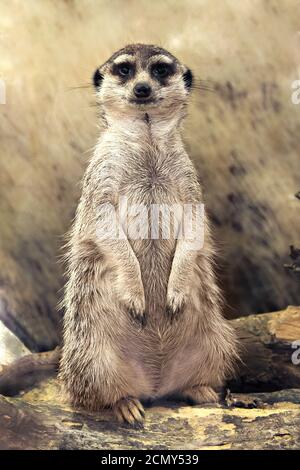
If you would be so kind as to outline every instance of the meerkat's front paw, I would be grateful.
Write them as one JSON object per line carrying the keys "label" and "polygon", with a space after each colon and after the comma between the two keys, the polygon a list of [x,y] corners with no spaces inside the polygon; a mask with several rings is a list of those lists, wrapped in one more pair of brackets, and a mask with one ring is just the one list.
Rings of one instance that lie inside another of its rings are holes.
{"label": "meerkat's front paw", "polygon": [[121,399],[114,405],[113,410],[117,418],[120,423],[126,423],[132,426],[140,426],[143,424],[145,417],[145,412],[143,406],[137,398],[130,397],[126,397]]}
{"label": "meerkat's front paw", "polygon": [[167,301],[166,310],[167,315],[172,319],[176,319],[183,311],[186,304],[186,299],[184,294],[178,291],[168,289]]}
{"label": "meerkat's front paw", "polygon": [[133,302],[128,308],[128,311],[133,320],[140,324],[144,327],[146,324],[146,320],[147,318],[145,310],[140,308]]}
{"label": "meerkat's front paw", "polygon": [[124,300],[125,304],[128,312],[132,319],[143,326],[145,326],[146,322],[145,301],[144,296],[140,295],[134,295],[130,297],[125,299]]}

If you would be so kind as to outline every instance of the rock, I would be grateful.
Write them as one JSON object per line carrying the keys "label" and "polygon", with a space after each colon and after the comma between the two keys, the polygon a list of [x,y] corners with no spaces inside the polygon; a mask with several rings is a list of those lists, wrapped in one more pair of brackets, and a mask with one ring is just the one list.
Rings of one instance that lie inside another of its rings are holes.
{"label": "rock", "polygon": [[0,370],[2,365],[7,365],[20,358],[26,355],[30,354],[30,352],[18,338],[0,321]]}

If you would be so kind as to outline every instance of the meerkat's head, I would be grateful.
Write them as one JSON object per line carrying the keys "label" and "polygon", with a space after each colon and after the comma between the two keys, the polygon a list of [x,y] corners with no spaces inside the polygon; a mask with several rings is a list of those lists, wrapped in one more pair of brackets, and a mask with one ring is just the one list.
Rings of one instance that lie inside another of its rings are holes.
{"label": "meerkat's head", "polygon": [[93,76],[93,80],[99,102],[104,109],[104,113],[109,110],[116,114],[135,115],[141,113],[148,113],[157,115],[166,113],[173,114],[183,109],[193,82],[192,72],[182,64],[170,53],[164,49],[153,45],[134,44],[126,46],[114,54],[110,59],[97,69]]}

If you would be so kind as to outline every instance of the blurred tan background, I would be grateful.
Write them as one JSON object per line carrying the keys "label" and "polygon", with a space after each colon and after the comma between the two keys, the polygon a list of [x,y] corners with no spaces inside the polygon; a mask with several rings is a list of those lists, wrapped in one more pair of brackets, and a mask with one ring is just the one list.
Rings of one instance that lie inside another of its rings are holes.
{"label": "blurred tan background", "polygon": [[168,49],[191,68],[199,79],[212,81],[216,93],[194,90],[184,134],[187,147],[198,169],[206,193],[206,203],[215,226],[215,236],[221,249],[220,278],[226,294],[228,316],[279,309],[289,304],[300,303],[299,280],[282,267],[288,261],[289,244],[300,244],[300,203],[294,196],[300,189],[299,141],[300,129],[300,106],[291,104],[291,83],[299,78],[300,44],[297,33],[300,28],[299,2],[295,0],[185,0],[154,1],[138,0],[0,0],[0,78],[6,83],[6,105],[0,105],[0,216],[0,319],[33,350],[52,348],[59,340],[61,312],[56,308],[62,285],[62,268],[58,262],[62,236],[70,226],[80,191],[79,182],[98,134],[96,109],[90,79],[96,67],[107,59],[115,50],[131,42],[156,43]]}

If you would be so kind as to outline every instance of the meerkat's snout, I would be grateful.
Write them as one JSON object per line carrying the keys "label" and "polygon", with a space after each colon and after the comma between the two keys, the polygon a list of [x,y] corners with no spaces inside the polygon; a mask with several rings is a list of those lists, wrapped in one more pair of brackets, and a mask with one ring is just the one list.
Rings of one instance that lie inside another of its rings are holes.
{"label": "meerkat's snout", "polygon": [[135,85],[133,89],[134,94],[137,99],[141,99],[144,100],[145,98],[149,98],[152,92],[151,86],[148,83],[144,82],[140,82]]}

